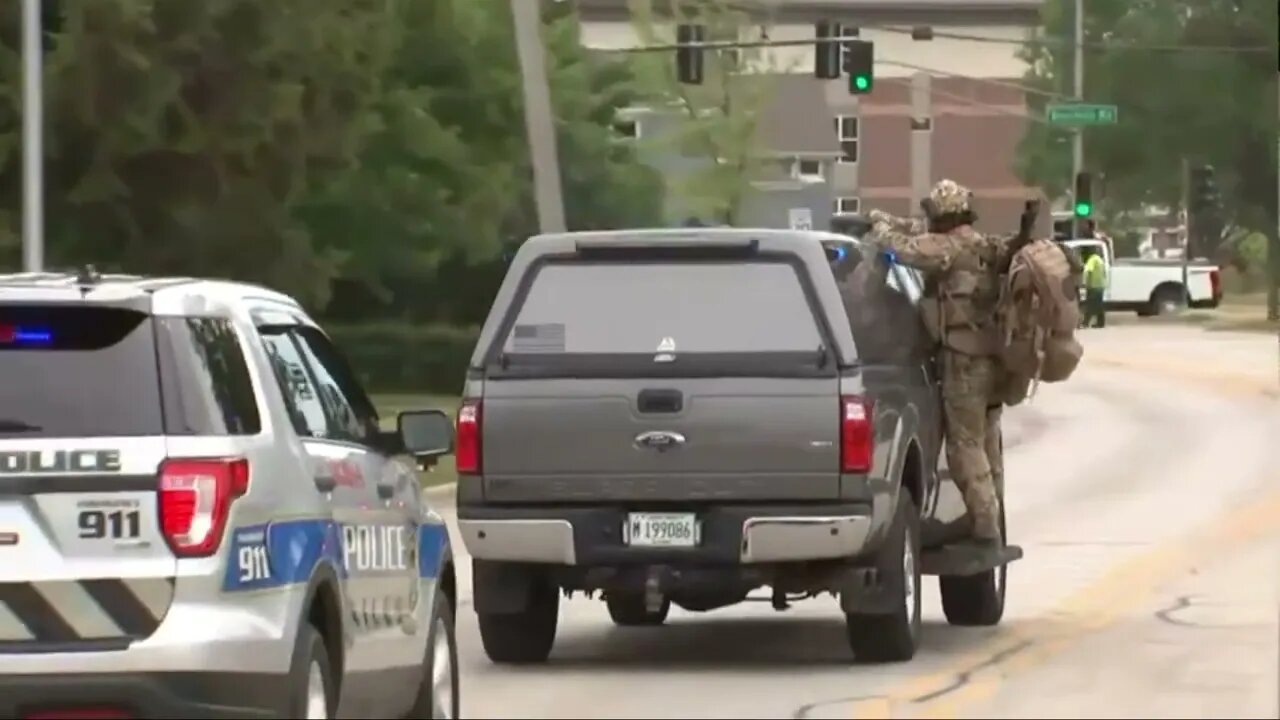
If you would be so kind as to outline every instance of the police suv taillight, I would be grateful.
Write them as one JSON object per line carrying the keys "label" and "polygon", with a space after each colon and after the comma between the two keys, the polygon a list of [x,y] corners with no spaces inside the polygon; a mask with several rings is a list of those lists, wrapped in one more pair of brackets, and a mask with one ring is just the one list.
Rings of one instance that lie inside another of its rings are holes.
{"label": "police suv taillight", "polygon": [[849,473],[864,473],[871,471],[874,442],[872,420],[872,401],[868,398],[853,396],[842,396],[841,401],[841,471]]}
{"label": "police suv taillight", "polygon": [[231,505],[238,498],[246,494],[249,487],[249,464],[247,460],[235,458],[168,459],[160,466],[159,489],[159,513],[161,529],[173,552],[180,557],[205,557],[217,552],[225,531]]}
{"label": "police suv taillight", "polygon": [[482,400],[464,400],[457,413],[455,437],[455,464],[457,474],[477,474],[481,473],[482,457],[481,439],[482,407]]}

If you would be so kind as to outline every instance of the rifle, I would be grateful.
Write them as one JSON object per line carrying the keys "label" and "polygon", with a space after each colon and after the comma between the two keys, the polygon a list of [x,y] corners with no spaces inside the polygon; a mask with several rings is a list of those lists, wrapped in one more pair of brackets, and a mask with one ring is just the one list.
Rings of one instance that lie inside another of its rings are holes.
{"label": "rifle", "polygon": [[1020,218],[1020,228],[1017,236],[1018,240],[1018,246],[1020,247],[1031,241],[1040,207],[1039,199],[1025,202],[1024,210]]}
{"label": "rifle", "polygon": [[1041,203],[1037,200],[1030,200],[1025,203],[1023,212],[1020,217],[1020,224],[1018,233],[1014,236],[1008,248],[1008,252],[999,263],[1000,274],[1008,272],[1013,257],[1020,250],[1034,240],[1033,234]]}
{"label": "rifle", "polygon": [[859,239],[868,233],[872,228],[873,224],[864,214],[856,213],[831,218],[831,231],[843,234]]}

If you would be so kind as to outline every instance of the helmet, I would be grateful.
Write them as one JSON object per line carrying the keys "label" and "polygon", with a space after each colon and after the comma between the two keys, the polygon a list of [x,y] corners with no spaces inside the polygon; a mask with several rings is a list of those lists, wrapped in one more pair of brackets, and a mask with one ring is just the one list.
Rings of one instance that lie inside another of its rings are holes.
{"label": "helmet", "polygon": [[949,179],[943,179],[934,185],[928,196],[922,203],[928,216],[935,217],[967,213],[972,211],[973,194],[969,189]]}

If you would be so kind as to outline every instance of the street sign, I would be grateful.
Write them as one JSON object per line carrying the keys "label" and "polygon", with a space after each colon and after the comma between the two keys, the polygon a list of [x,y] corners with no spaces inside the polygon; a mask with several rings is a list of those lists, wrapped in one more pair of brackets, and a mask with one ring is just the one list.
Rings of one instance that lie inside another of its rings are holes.
{"label": "street sign", "polygon": [[1092,125],[1115,124],[1118,120],[1118,107],[1114,105],[1072,103],[1068,104],[1051,104],[1047,106],[1046,111],[1047,120],[1052,124],[1063,125]]}
{"label": "street sign", "polygon": [[798,230],[813,230],[812,211],[806,207],[799,208],[791,208],[789,211],[789,224],[791,229]]}

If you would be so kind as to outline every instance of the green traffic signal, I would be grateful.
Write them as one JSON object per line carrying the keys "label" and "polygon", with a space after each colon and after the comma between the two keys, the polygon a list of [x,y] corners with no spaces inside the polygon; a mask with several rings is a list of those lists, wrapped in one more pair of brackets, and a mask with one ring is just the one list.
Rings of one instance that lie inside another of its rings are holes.
{"label": "green traffic signal", "polygon": [[864,75],[856,75],[858,76],[853,76],[852,81],[854,88],[860,91],[867,91],[870,87],[870,78]]}
{"label": "green traffic signal", "polygon": [[1075,204],[1074,212],[1076,216],[1082,218],[1090,216],[1092,208],[1090,203],[1084,202],[1079,202]]}

